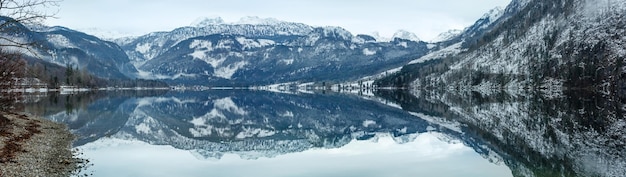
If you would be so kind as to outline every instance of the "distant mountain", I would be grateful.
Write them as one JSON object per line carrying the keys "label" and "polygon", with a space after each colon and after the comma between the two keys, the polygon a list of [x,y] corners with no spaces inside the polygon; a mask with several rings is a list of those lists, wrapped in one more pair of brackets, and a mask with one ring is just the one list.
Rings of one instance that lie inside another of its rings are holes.
{"label": "distant mountain", "polygon": [[87,34],[92,35],[106,41],[113,41],[120,38],[124,38],[138,36],[142,35],[143,34],[118,31],[105,29],[97,28],[93,27],[95,28],[86,28],[74,29],[75,31],[79,31],[84,33]]}
{"label": "distant mountain", "polygon": [[[62,27],[37,27],[32,30],[18,23],[12,23],[12,25],[3,27],[1,36],[2,35],[8,39],[34,44],[29,46],[29,51],[17,48],[13,49],[25,54],[32,61],[54,64],[60,67],[69,66],[83,70],[102,78],[115,79],[125,79],[132,78],[137,71],[130,63],[128,58],[122,49],[114,43],[102,40],[96,37],[66,28]],[[9,19],[2,16],[1,21],[5,21]]]}
{"label": "distant mountain", "polygon": [[457,37],[463,33],[463,30],[458,30],[455,29],[451,30],[444,32],[440,34],[435,38],[430,41],[430,43],[434,43],[446,41],[450,40]]}
{"label": "distant mountain", "polygon": [[392,37],[392,39],[403,39],[413,41],[421,41],[421,39],[415,34],[411,32],[404,30],[398,30]]}
{"label": "distant mountain", "polygon": [[[277,22],[271,25],[243,24],[231,24],[221,23],[223,21],[212,19],[208,19],[208,21],[200,21],[188,27],[181,27],[169,32],[156,32],[130,39],[126,38],[114,41],[125,50],[135,67],[139,68],[148,61],[166,52],[172,47],[180,42],[191,38],[216,34],[233,35],[241,35],[249,37],[264,37],[269,36],[273,37],[296,36],[303,36],[313,32],[313,27],[301,23],[281,22]],[[220,23],[214,23],[216,21]]]}
{"label": "distant mountain", "polygon": [[334,81],[352,79],[379,72],[392,67],[398,67],[429,52],[426,43],[420,41],[414,34],[401,30],[392,41],[381,42],[369,35],[354,35],[341,27],[314,27],[299,23],[286,22],[270,18],[246,17],[235,23],[226,23],[220,18],[205,18],[194,22],[191,27],[183,27],[170,32],[158,32],[135,38],[129,38],[117,41],[127,53],[135,67],[141,71],[140,76],[149,79],[161,79],[172,84],[199,85],[251,85],[293,82]]}

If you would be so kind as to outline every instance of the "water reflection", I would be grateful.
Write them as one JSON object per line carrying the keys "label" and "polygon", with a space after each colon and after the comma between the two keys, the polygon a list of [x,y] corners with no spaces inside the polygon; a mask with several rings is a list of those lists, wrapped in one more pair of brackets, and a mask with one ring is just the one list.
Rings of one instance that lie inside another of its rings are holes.
{"label": "water reflection", "polygon": [[159,169],[174,173],[166,176],[197,176],[201,174],[213,174],[223,176],[249,176],[248,171],[257,176],[289,176],[306,174],[332,176],[416,176],[411,174],[434,176],[617,176],[625,172],[624,148],[626,124],[623,117],[624,104],[619,97],[610,99],[597,95],[573,97],[579,93],[567,93],[563,96],[547,96],[541,93],[473,92],[450,93],[442,91],[413,93],[381,90],[376,92],[377,97],[354,96],[334,93],[318,94],[288,94],[252,91],[164,92],[104,92],[70,96],[64,95],[50,95],[45,99],[25,106],[27,111],[67,124],[78,137],[75,146],[82,148],[94,160],[96,175],[109,176],[163,176]]}
{"label": "water reflection", "polygon": [[475,92],[452,92],[438,91],[410,93],[406,92],[400,92],[378,91],[378,95],[394,101],[401,105],[403,109],[412,112],[426,112],[431,115],[441,117],[443,125],[452,122],[459,126],[467,136],[492,145],[492,149],[504,158],[506,165],[510,167],[513,172],[514,176],[623,176],[626,172],[626,150],[625,146],[626,138],[626,120],[624,116],[625,104],[623,97],[612,95],[603,95],[577,91],[567,91],[560,95],[538,92],[513,93],[504,91],[483,93]]}
{"label": "water reflection", "polygon": [[460,142],[447,142],[440,139],[442,135],[427,133],[414,135],[410,143],[398,144],[390,135],[379,135],[369,140],[353,140],[340,148],[315,148],[296,153],[289,153],[270,158],[260,158],[253,160],[246,160],[235,154],[226,154],[219,159],[205,160],[197,160],[197,156],[186,151],[166,146],[155,146],[139,141],[131,141],[112,138],[107,138],[83,146],[84,151],[96,163],[95,170],[97,176],[417,176],[423,175],[428,176],[491,176],[495,177],[510,176],[510,170],[504,166],[499,166],[487,161]]}

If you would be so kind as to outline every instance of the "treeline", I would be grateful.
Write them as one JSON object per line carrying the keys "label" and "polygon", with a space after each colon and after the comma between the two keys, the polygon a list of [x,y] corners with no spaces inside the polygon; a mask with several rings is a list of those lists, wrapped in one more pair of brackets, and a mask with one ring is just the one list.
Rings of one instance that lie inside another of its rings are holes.
{"label": "treeline", "polygon": [[75,86],[85,88],[121,87],[128,88],[135,87],[169,87],[166,83],[158,81],[139,79],[108,79],[96,77],[88,72],[88,71],[69,64],[64,67],[49,63],[43,62],[37,59],[30,59],[25,67],[25,76],[38,79],[43,83],[47,84],[48,88],[58,88],[62,85]]}

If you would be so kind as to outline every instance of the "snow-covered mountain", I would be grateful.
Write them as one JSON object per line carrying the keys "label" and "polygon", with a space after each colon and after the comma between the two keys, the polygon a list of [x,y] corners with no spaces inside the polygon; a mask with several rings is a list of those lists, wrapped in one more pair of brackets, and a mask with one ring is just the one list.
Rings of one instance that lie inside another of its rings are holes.
{"label": "snow-covered mountain", "polygon": [[[477,22],[494,21],[490,18],[500,17],[494,22],[470,27],[459,38],[442,43],[461,43],[460,51],[453,55],[442,56],[437,58],[419,59],[404,68],[402,72],[377,83],[383,85],[411,85],[419,87],[438,88],[445,87],[451,89],[465,88],[472,89],[497,89],[501,88],[518,89],[538,89],[559,90],[564,87],[594,89],[609,93],[624,88],[626,84],[625,71],[622,65],[625,56],[622,44],[626,42],[623,36],[625,30],[623,14],[626,10],[625,1],[610,1],[599,3],[589,0],[545,1],[525,0],[515,0],[503,11],[495,10]],[[482,35],[467,35],[468,31],[483,31]],[[423,68],[437,68],[428,72],[423,72]]]}
{"label": "snow-covered mountain", "polygon": [[403,39],[413,41],[421,41],[419,37],[414,33],[404,30],[399,30],[393,34],[392,39]]}
{"label": "snow-covered mountain", "polygon": [[209,18],[198,20],[189,27],[180,28],[170,32],[158,32],[135,38],[117,41],[130,57],[133,65],[141,71],[140,76],[147,79],[161,79],[172,84],[209,85],[256,85],[291,82],[320,82],[351,79],[382,71],[391,67],[397,67],[428,52],[426,43],[420,42],[414,34],[407,32],[400,32],[393,41],[377,42],[373,37],[364,35],[355,35],[340,27],[314,27],[299,23],[286,22],[271,18],[245,17],[238,22],[226,23],[220,18]]}
{"label": "snow-covered mountain", "polygon": [[[69,66],[83,70],[102,78],[115,79],[125,79],[132,78],[137,71],[130,63],[129,59],[121,48],[114,43],[102,40],[96,37],[80,32],[63,27],[48,27],[42,26],[34,27],[32,30],[18,23],[14,23],[11,25],[4,25],[0,32],[5,38],[26,43],[33,43],[33,45],[28,46],[30,50],[5,48],[5,49],[23,53],[28,60],[30,65],[34,65],[34,63],[43,63],[43,66],[50,66],[55,65],[54,68]],[[0,17],[3,22],[9,18],[4,17]]]}
{"label": "snow-covered mountain", "polygon": [[450,40],[457,37],[463,33],[463,30],[452,29],[452,30],[447,31],[440,34],[436,37],[430,41],[430,43],[434,43],[446,41]]}
{"label": "snow-covered mountain", "polygon": [[74,29],[77,31],[83,32],[83,33],[95,36],[103,40],[109,41],[113,41],[120,38],[124,38],[138,36],[143,35],[138,33],[125,32],[108,29],[103,29],[94,27],[92,28],[88,28]]}

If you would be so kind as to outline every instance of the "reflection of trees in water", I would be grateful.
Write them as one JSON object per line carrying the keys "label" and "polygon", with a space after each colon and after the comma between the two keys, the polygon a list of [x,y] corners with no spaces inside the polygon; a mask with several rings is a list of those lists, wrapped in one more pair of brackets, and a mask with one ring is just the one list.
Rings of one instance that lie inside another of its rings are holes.
{"label": "reflection of trees in water", "polygon": [[[146,96],[166,94],[167,90],[149,90],[135,91],[129,90],[131,91],[103,91],[81,92],[73,94],[59,94],[59,92],[48,92],[47,94],[37,97],[44,97],[44,99],[31,99],[35,101],[24,102],[24,111],[32,114],[45,117],[46,116],[59,113],[64,111],[69,114],[77,111],[86,109],[91,104],[98,100],[105,98],[123,98],[127,99]],[[28,94],[23,96],[29,96]]]}
{"label": "reflection of trees in water", "polygon": [[49,93],[48,99],[40,99],[36,102],[26,103],[24,111],[34,115],[40,116],[57,122],[66,124],[68,127],[78,137],[74,144],[81,144],[86,142],[90,142],[101,137],[109,135],[116,132],[125,124],[130,114],[128,110],[124,109],[124,105],[127,100],[138,97],[160,95],[168,91],[104,91],[102,92],[85,92],[69,95],[61,95],[57,93]]}
{"label": "reflection of trees in water", "polygon": [[407,111],[423,113],[429,115],[442,117],[462,123],[464,131],[468,136],[473,136],[484,141],[505,158],[507,165],[512,169],[515,176],[612,176],[626,174],[623,168],[626,164],[626,152],[625,148],[626,136],[626,119],[623,114],[624,99],[616,96],[610,96],[578,91],[565,91],[564,96],[549,98],[539,92],[517,93],[513,94],[501,91],[490,93],[486,95],[476,92],[468,92],[422,91],[418,93],[379,91],[378,95],[387,99],[397,102]]}

